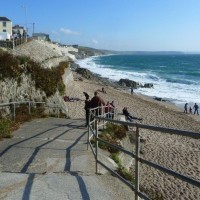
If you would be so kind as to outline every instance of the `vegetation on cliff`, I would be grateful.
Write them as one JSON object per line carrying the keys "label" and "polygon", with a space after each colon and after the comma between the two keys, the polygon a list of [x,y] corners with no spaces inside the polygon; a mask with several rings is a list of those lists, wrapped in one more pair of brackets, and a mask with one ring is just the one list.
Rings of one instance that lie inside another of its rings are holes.
{"label": "vegetation on cliff", "polygon": [[4,52],[0,52],[0,81],[2,81],[7,78],[14,79],[18,82],[19,86],[21,81],[21,76],[23,73],[27,75],[31,75],[31,79],[35,82],[35,85],[36,89],[39,89],[45,92],[47,97],[48,97],[54,94],[58,90],[62,96],[63,93],[64,95],[65,87],[65,86],[62,79],[62,75],[65,73],[65,69],[70,65],[67,61],[62,62],[61,61],[57,67],[49,68],[44,68],[38,63],[32,60],[31,60],[27,57],[16,57],[8,53]]}

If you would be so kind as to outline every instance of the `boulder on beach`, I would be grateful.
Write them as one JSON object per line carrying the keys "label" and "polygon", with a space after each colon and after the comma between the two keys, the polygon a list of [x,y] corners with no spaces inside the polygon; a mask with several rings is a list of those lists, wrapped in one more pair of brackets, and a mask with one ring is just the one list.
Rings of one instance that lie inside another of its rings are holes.
{"label": "boulder on beach", "polygon": [[142,86],[145,88],[153,88],[153,83],[146,83]]}
{"label": "boulder on beach", "polygon": [[128,79],[120,79],[119,82],[120,85],[123,86],[127,87],[131,87],[135,89],[139,87],[139,83]]}
{"label": "boulder on beach", "polygon": [[94,76],[88,69],[82,68],[78,68],[77,67],[76,72],[80,74],[85,78],[88,79],[92,79],[93,75]]}

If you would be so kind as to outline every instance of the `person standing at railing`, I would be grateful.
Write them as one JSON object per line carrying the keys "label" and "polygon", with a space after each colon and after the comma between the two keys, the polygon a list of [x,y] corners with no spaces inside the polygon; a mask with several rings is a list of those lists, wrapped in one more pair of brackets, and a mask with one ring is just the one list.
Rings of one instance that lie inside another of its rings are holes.
{"label": "person standing at railing", "polygon": [[107,118],[111,119],[112,117],[112,112],[113,108],[111,104],[112,103],[108,103],[110,102],[108,101],[105,108],[106,118]]}
{"label": "person standing at railing", "polygon": [[89,110],[91,106],[90,107],[90,102],[91,102],[89,98],[89,95],[86,95],[85,106],[84,105],[86,119],[86,123],[85,127],[87,127],[89,124]]}
{"label": "person standing at railing", "polygon": [[115,109],[114,101],[113,101],[109,104],[112,106],[111,113],[111,118],[114,119],[114,115]]}
{"label": "person standing at railing", "polygon": [[[91,100],[90,104],[91,108],[95,108],[103,106],[105,106],[105,103],[103,99],[99,96],[98,97],[98,93],[96,90],[94,93],[94,96]],[[102,111],[100,107],[99,109],[96,109],[96,111],[95,115],[97,116],[101,115]]]}

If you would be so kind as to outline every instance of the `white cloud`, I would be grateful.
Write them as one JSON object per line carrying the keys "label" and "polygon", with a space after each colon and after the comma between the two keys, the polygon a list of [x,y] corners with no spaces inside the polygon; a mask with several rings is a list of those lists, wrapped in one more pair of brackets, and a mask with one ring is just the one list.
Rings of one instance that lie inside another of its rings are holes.
{"label": "white cloud", "polygon": [[56,31],[52,31],[52,34],[57,35],[58,35],[60,34]]}
{"label": "white cloud", "polygon": [[98,41],[95,39],[94,39],[91,41],[95,44],[98,44]]}
{"label": "white cloud", "polygon": [[60,28],[60,32],[61,32],[67,35],[79,35],[80,33],[75,31],[69,30],[71,29]]}

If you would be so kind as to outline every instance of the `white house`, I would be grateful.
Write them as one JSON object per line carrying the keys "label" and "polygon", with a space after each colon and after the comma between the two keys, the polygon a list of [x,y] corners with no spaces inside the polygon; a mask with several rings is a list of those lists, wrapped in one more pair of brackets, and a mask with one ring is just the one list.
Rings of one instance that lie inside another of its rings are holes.
{"label": "white house", "polygon": [[2,32],[6,32],[10,34],[12,37],[12,24],[11,20],[7,19],[9,18],[4,17],[0,17],[0,34]]}

